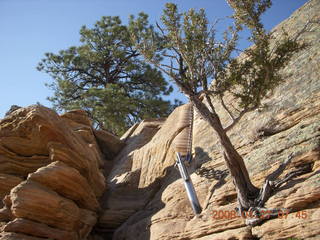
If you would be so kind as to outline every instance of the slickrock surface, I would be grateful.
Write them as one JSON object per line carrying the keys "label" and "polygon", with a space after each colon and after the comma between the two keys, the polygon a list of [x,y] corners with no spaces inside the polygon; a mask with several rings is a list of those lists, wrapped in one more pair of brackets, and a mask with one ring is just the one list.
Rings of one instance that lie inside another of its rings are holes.
{"label": "slickrock surface", "polygon": [[[282,176],[299,167],[305,166],[309,172],[296,178],[284,186],[270,198],[266,205],[273,208],[289,208],[292,212],[285,218],[275,218],[264,221],[261,225],[251,228],[246,226],[243,220],[238,217],[233,219],[215,217],[215,211],[231,212],[236,206],[236,193],[220,153],[220,147],[212,129],[196,114],[194,125],[194,143],[195,161],[190,171],[203,211],[198,218],[194,217],[185,192],[184,187],[177,170],[173,167],[175,159],[172,143],[173,139],[181,131],[177,124],[177,117],[184,106],[178,108],[163,122],[144,122],[133,127],[123,138],[126,139],[127,145],[115,159],[115,164],[108,177],[108,193],[105,197],[104,211],[97,224],[98,228],[107,231],[114,231],[113,240],[143,239],[162,240],[181,239],[185,240],[242,239],[287,239],[291,237],[298,239],[320,239],[320,229],[318,225],[320,218],[320,113],[320,26],[312,23],[308,29],[308,32],[299,37],[311,45],[308,48],[295,55],[290,63],[283,71],[287,79],[285,83],[276,89],[270,97],[264,101],[265,107],[247,114],[229,134],[233,143],[243,156],[251,178],[256,186],[260,187],[266,176],[277,168],[279,164],[287,158],[290,153],[294,153],[294,159]],[[320,1],[312,0],[299,9],[288,19],[274,29],[275,36],[279,38],[283,27],[290,34],[295,34],[300,31],[308,20],[319,21]],[[227,115],[217,103],[216,109],[222,116],[223,124],[228,125]]]}
{"label": "slickrock surface", "polygon": [[[18,108],[10,112],[5,118],[0,121],[0,197],[2,201],[0,213],[0,239],[20,239],[48,239],[69,240],[86,239],[97,221],[97,215],[101,208],[98,201],[106,189],[104,170],[105,155],[101,151],[97,143],[94,132],[91,126],[91,122],[85,112],[80,110],[70,112],[60,116],[50,109],[38,105],[25,108]],[[101,144],[105,144],[102,139]]]}

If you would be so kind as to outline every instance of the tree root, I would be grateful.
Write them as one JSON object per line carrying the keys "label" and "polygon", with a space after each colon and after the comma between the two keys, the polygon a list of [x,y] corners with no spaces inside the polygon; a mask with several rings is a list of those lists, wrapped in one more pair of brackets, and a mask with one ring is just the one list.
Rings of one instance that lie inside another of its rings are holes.
{"label": "tree root", "polygon": [[253,207],[251,207],[246,215],[247,216],[242,216],[246,218],[245,224],[249,226],[255,226],[259,224],[268,219],[280,217],[278,218],[286,218],[289,213],[290,213],[290,209],[281,208],[283,209],[276,208],[272,209],[273,208]]}
{"label": "tree root", "polygon": [[291,162],[294,156],[293,154],[290,154],[286,160],[282,163],[279,166],[274,172],[267,176],[264,184],[259,193],[257,197],[251,200],[249,204],[251,206],[249,209],[245,209],[239,204],[239,208],[236,208],[238,215],[246,219],[246,225],[255,226],[267,219],[276,217],[284,213],[289,214],[289,209],[268,209],[263,207],[265,203],[278,188],[292,179],[300,175],[310,172],[311,170],[309,165],[301,167],[286,174],[284,178],[280,180],[276,179],[282,174],[285,169]]}

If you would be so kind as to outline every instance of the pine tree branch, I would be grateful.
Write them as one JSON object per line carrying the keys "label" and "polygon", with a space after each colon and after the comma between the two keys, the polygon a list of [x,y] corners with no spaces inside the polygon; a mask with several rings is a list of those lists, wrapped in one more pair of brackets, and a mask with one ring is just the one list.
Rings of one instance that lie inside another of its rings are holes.
{"label": "pine tree branch", "polygon": [[219,95],[219,99],[220,97],[222,107],[225,109],[228,115],[232,120],[233,121],[235,121],[235,119],[232,113],[225,104],[224,99],[223,101],[223,96],[221,95]]}
{"label": "pine tree branch", "polygon": [[227,132],[233,128],[241,119],[246,113],[251,111],[257,108],[256,107],[255,105],[254,107],[243,109],[245,110],[241,111],[237,118],[234,119],[232,123],[225,128],[223,129]]}

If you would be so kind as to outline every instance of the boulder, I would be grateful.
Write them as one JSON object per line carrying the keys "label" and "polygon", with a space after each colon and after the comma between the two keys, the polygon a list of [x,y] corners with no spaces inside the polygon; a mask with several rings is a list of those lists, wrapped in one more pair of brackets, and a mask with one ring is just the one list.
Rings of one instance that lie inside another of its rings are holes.
{"label": "boulder", "polygon": [[79,239],[76,233],[75,232],[71,232],[65,231],[55,228],[49,227],[48,225],[41,223],[22,218],[17,218],[5,225],[3,229],[4,232],[12,232],[29,235],[37,237],[47,238],[59,240],[77,240]]}
{"label": "boulder", "polygon": [[76,110],[69,111],[61,115],[61,118],[70,120],[74,122],[79,124],[84,125],[91,127],[92,126],[92,122],[89,117],[87,113],[83,110],[78,110],[80,109]]}
{"label": "boulder", "polygon": [[25,177],[29,174],[28,173],[36,171],[39,168],[48,164],[50,161],[48,156],[35,155],[33,156],[27,156],[25,157],[15,153],[15,152],[11,151],[0,144],[0,171],[2,174],[6,174],[18,176]]}
{"label": "boulder", "polygon": [[40,105],[36,105],[25,108],[20,108],[13,111],[0,121],[0,197],[2,201],[0,208],[0,239],[86,239],[89,235],[97,220],[97,212],[101,209],[98,199],[105,190],[104,164],[105,158],[97,143],[90,120],[84,111],[73,111],[60,116],[53,111]]}
{"label": "boulder", "polygon": [[54,162],[44,167],[40,168],[35,172],[28,175],[28,179],[39,183],[53,190],[66,198],[70,199],[76,202],[79,207],[96,211],[99,209],[99,204],[92,190],[89,185],[88,181],[74,168],[68,166],[62,162]]}
{"label": "boulder", "polygon": [[42,106],[35,105],[30,107],[18,109],[4,119],[0,121],[0,146],[4,149],[12,150],[8,153],[4,153],[5,157],[10,157],[10,155],[17,155],[25,157],[39,156],[46,156],[52,160],[52,146],[51,142],[58,143],[68,149],[77,153],[77,156],[85,161],[86,166],[86,170],[88,173],[89,181],[96,195],[99,196],[103,193],[105,185],[104,178],[99,169],[100,162],[101,160],[99,154],[90,147],[83,139],[78,136],[62,118],[53,111]]}
{"label": "boulder", "polygon": [[28,180],[20,184],[12,189],[10,195],[12,203],[11,210],[14,217],[19,218],[25,218],[47,224],[48,225],[62,230],[71,231],[76,230],[80,217],[80,210],[78,206],[72,201],[68,199],[62,197],[52,190],[42,185],[32,181]]}
{"label": "boulder", "polygon": [[113,159],[120,150],[125,146],[124,142],[119,139],[118,137],[107,131],[103,130],[94,130],[94,134],[100,147],[100,148],[104,154],[108,159]]}

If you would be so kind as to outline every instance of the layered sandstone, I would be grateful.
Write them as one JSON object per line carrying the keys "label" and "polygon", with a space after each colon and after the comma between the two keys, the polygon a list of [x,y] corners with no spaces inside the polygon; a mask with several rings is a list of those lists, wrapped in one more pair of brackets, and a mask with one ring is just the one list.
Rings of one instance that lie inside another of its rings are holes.
{"label": "layered sandstone", "polygon": [[[254,185],[260,187],[266,176],[274,170],[292,153],[295,157],[290,165],[280,178],[294,169],[305,168],[308,173],[301,175],[283,186],[267,201],[266,206],[272,208],[286,208],[292,211],[286,218],[275,218],[264,221],[261,225],[254,227],[247,227],[244,220],[238,217],[231,219],[224,217],[215,217],[215,211],[231,212],[237,206],[235,189],[220,153],[220,147],[213,131],[196,113],[195,117],[193,142],[195,161],[189,170],[203,210],[199,217],[194,217],[185,192],[182,180],[174,167],[175,157],[172,141],[182,131],[177,124],[178,116],[185,106],[179,107],[163,122],[152,121],[152,126],[156,127],[152,131],[145,122],[136,126],[125,135],[127,145],[115,159],[115,164],[108,177],[109,194],[105,197],[104,213],[99,217],[98,227],[110,232],[114,231],[113,239],[169,239],[199,240],[226,239],[287,239],[291,237],[299,239],[316,239],[320,232],[317,223],[320,219],[320,161],[320,83],[319,79],[320,59],[319,49],[320,29],[319,24],[314,23],[308,26],[308,30],[299,38],[308,43],[309,47],[295,55],[290,63],[283,71],[287,81],[275,90],[272,95],[263,102],[264,107],[256,111],[247,114],[229,134],[230,138],[244,159]],[[274,29],[274,37],[281,37],[282,27],[293,36],[302,29],[309,19],[319,23],[320,1],[312,0],[299,9],[288,19]],[[229,121],[228,116],[217,102],[216,109],[222,117],[223,124],[228,125]],[[302,219],[301,214],[307,217]]]}
{"label": "layered sandstone", "polygon": [[[290,63],[283,71],[287,79],[285,83],[277,88],[269,98],[264,101],[263,108],[247,114],[229,134],[231,140],[244,159],[253,183],[260,188],[267,175],[293,152],[294,159],[282,176],[295,169],[303,168],[308,171],[283,186],[267,201],[266,207],[291,209],[286,217],[267,219],[258,226],[248,227],[240,217],[229,218],[216,213],[231,213],[237,205],[235,189],[220,153],[221,149],[214,132],[196,112],[194,122],[193,149],[194,160],[189,170],[203,210],[199,217],[195,217],[189,204],[180,175],[175,167],[174,139],[184,130],[177,123],[180,114],[187,106],[178,107],[167,119],[149,119],[133,126],[121,139],[107,132],[93,129],[92,124],[84,111],[72,111],[60,116],[50,109],[38,105],[25,108],[13,107],[0,122],[0,220],[0,240],[36,240],[40,239],[77,240],[87,239],[92,240],[112,239],[117,240],[151,240],[182,239],[186,240],[239,239],[319,239],[320,232],[317,224],[320,218],[320,83],[319,25],[312,23],[300,39],[308,43],[309,47],[295,55]],[[281,37],[282,27],[292,36],[300,31],[308,20],[319,21],[320,4],[319,0],[311,0],[274,30],[274,37]],[[227,115],[217,102],[216,107],[224,125],[230,123]]]}
{"label": "layered sandstone", "polygon": [[[23,108],[18,108],[10,112],[0,122],[0,196],[2,202],[0,213],[0,239],[48,239],[71,240],[86,239],[97,221],[97,215],[101,208],[99,200],[106,188],[104,172],[105,155],[100,151],[91,122],[84,111],[73,111],[60,116],[53,111],[40,105]],[[118,151],[124,144],[113,136],[114,145]],[[99,143],[104,144],[106,138]]]}

